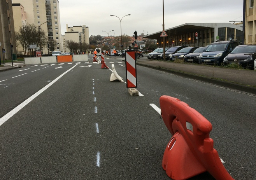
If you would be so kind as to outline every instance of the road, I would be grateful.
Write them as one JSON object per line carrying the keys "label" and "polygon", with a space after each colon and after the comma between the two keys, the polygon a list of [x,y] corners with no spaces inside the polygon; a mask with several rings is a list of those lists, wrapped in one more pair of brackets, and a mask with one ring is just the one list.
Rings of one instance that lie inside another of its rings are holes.
{"label": "road", "polygon": [[[255,137],[256,97],[250,94],[232,90],[212,84],[182,77],[169,73],[151,69],[145,67],[137,66],[138,78],[138,89],[140,96],[130,96],[126,88],[126,84],[121,82],[110,82],[111,71],[107,69],[101,69],[99,64],[81,62],[76,63],[33,65],[0,73],[0,115],[1,119],[0,136],[0,179],[128,179],[170,179],[162,168],[161,164],[164,150],[171,136],[159,115],[149,104],[154,104],[159,107],[159,98],[163,95],[173,96],[185,102],[198,111],[212,123],[213,129],[210,136],[214,141],[214,146],[225,163],[225,167],[234,179],[256,179],[255,171],[256,163]],[[125,65],[121,58],[112,57],[106,59],[106,63],[110,68],[113,63],[119,75],[125,79]],[[191,179],[214,179],[207,172]]]}

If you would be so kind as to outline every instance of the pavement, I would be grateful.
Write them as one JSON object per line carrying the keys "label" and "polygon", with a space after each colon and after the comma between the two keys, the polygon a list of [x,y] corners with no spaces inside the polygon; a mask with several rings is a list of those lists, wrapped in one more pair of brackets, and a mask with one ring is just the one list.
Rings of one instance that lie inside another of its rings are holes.
{"label": "pavement", "polygon": [[12,70],[13,69],[20,68],[24,66],[25,66],[24,61],[17,61],[19,62],[15,61],[12,63],[11,62],[5,63],[0,65],[0,72],[3,71]]}
{"label": "pavement", "polygon": [[[256,70],[239,69],[235,69],[215,66],[198,64],[190,63],[176,63],[168,61],[152,60],[149,59],[145,56],[137,60],[137,64],[143,66],[161,70],[173,73],[191,78],[193,78],[221,85],[226,87],[244,91],[251,93],[256,94]],[[3,71],[10,70],[18,68],[25,66],[24,62],[21,61],[17,62],[16,60],[13,64],[9,62],[1,65],[0,68],[0,72]]]}

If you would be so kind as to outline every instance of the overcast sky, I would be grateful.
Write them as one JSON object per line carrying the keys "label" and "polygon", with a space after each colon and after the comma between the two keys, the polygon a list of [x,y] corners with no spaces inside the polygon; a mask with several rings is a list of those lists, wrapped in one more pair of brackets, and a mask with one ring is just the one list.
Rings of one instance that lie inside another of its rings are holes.
{"label": "overcast sky", "polygon": [[[59,0],[61,29],[63,35],[66,30],[66,23],[69,26],[76,26],[85,25],[89,27],[89,35],[100,35],[104,36],[111,35],[119,36],[121,34],[119,18],[110,16],[112,14],[121,18],[128,14],[132,15],[124,17],[121,23],[122,29],[122,34],[124,34],[132,36],[134,31],[137,30],[138,34],[144,33],[145,34],[152,34],[162,30],[163,18],[163,0]],[[227,23],[230,21],[243,21],[243,0],[165,0],[164,4],[165,18],[165,30],[185,23]]]}

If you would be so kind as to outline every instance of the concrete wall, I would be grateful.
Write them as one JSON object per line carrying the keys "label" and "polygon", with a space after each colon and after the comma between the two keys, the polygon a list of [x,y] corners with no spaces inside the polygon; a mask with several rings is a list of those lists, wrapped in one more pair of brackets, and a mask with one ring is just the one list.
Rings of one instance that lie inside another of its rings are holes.
{"label": "concrete wall", "polygon": [[41,57],[41,62],[44,63],[57,63],[57,57],[55,56],[47,56],[45,57]]}
{"label": "concrete wall", "polygon": [[41,64],[41,58],[39,57],[30,57],[28,58],[24,58],[25,64]]}
{"label": "concrete wall", "polygon": [[86,54],[83,54],[79,55],[73,55],[73,60],[74,62],[79,61],[88,61],[88,55]]}

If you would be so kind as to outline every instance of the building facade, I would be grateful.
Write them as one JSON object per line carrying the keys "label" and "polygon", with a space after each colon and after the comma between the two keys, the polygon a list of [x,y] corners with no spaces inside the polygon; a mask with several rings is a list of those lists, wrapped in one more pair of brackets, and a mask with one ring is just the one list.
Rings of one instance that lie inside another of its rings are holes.
{"label": "building facade", "polygon": [[78,43],[84,43],[89,44],[89,29],[88,27],[84,25],[82,26],[78,26],[68,27],[68,25],[66,25],[66,29],[65,36],[63,36],[63,51],[65,52],[69,52],[71,51],[67,48],[67,44],[70,40],[71,41]]}
{"label": "building facade", "polygon": [[[46,45],[47,46],[43,47],[42,46],[43,54],[45,54],[49,52],[48,46],[47,44],[52,44],[51,41],[55,41],[56,43],[54,50],[58,50],[59,51],[61,47],[60,42],[61,42],[60,21],[59,5],[59,1],[57,0],[13,0],[13,5],[14,3],[13,9],[15,16],[14,20],[16,25],[15,26],[15,31],[19,31],[20,26],[28,24],[33,24],[38,27],[38,30],[44,32],[48,40]],[[19,4],[24,9],[24,13],[26,17],[26,23],[20,24],[21,21],[23,21],[23,17],[21,14],[21,10],[17,8],[17,4]],[[20,48],[17,49],[20,50]]]}
{"label": "building facade", "polygon": [[6,59],[12,60],[12,54],[16,54],[16,42],[14,28],[13,14],[12,7],[12,0],[0,0],[0,56],[1,60]]}
{"label": "building facade", "polygon": [[[222,41],[226,41],[232,39],[238,40],[238,41],[242,43],[243,41],[243,29],[241,25],[237,25],[229,23],[186,23],[166,30],[166,32],[168,36],[165,38],[159,37],[162,32],[162,31],[149,35],[145,36],[145,38],[153,39],[157,39],[157,43],[159,47],[163,47],[163,41],[165,41],[166,47],[177,46],[177,45],[196,46],[206,46],[217,40]],[[197,38],[196,36],[197,33]]]}
{"label": "building facade", "polygon": [[244,0],[244,24],[245,44],[256,44],[256,7],[254,1],[255,0]]}

